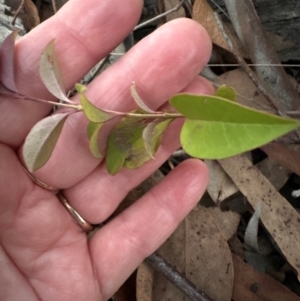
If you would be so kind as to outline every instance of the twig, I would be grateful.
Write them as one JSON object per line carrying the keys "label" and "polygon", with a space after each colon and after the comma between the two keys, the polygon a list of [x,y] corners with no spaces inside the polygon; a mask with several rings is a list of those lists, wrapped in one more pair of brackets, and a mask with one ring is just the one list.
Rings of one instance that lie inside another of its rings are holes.
{"label": "twig", "polygon": [[[265,66],[282,67],[293,67],[300,68],[300,64],[251,64],[245,63],[248,64],[246,65],[250,67]],[[236,67],[243,66],[240,64],[208,64],[205,66],[214,67]]]}
{"label": "twig", "polygon": [[228,14],[227,15],[226,11],[221,8],[214,0],[209,0],[224,14],[228,19],[229,21],[230,19],[230,18]]}
{"label": "twig", "polygon": [[[185,118],[185,116],[179,113],[160,112],[150,113],[133,113],[130,112],[126,113],[119,113],[123,116],[141,118]],[[108,110],[107,112],[109,112]]]}
{"label": "twig", "polygon": [[22,8],[24,6],[25,0],[21,0],[21,2],[15,13],[12,21],[12,25],[16,25],[15,24],[16,19]]}
{"label": "twig", "polygon": [[[269,40],[267,39],[265,31],[261,22],[256,12],[253,4],[251,0],[224,0],[228,12],[232,23],[238,36],[248,53],[250,58],[253,63],[263,63],[280,64],[280,61]],[[261,80],[261,84],[276,102],[281,111],[290,111],[295,110],[299,107],[300,103],[299,97],[296,92],[284,69],[280,67],[273,67],[269,66],[268,68],[264,67],[256,67],[257,77]]]}
{"label": "twig", "polygon": [[53,101],[42,99],[34,97],[26,96],[22,94],[11,90],[7,88],[0,85],[0,95],[5,95],[13,97],[17,99],[23,99],[38,102],[56,106],[59,106],[73,109],[78,111],[82,111],[82,106],[72,101],[69,102],[71,103],[61,103]]}
{"label": "twig", "polygon": [[[247,63],[246,62],[247,66],[252,67],[270,66],[275,67],[293,67],[300,68],[300,64],[281,64],[283,63],[278,64],[274,64],[262,63],[258,64],[252,63]],[[216,63],[212,64],[209,63],[205,66],[212,67],[239,67],[242,65],[238,63],[226,64],[220,64]],[[109,55],[114,56],[123,56],[127,53],[115,52],[110,52]]]}
{"label": "twig", "polygon": [[296,117],[297,118],[298,117],[299,119],[300,115],[300,111],[287,111],[286,114],[290,116]]}
{"label": "twig", "polygon": [[57,13],[57,9],[56,2],[55,0],[52,0],[52,4],[54,13],[56,14]]}
{"label": "twig", "polygon": [[193,6],[190,0],[186,0],[183,5],[184,5],[184,6],[187,10],[192,18],[193,14]]}
{"label": "twig", "polygon": [[109,60],[110,56],[114,54],[112,53],[110,54],[109,54],[101,60],[96,68],[92,73],[89,78],[88,78],[84,81],[84,85],[86,85],[93,81],[95,78],[100,72],[104,66]]}
{"label": "twig", "polygon": [[173,12],[177,11],[183,4],[185,0],[181,0],[180,3],[179,3],[173,8],[153,18],[142,23],[138,25],[134,28],[134,31],[154,22],[168,15]]}
{"label": "twig", "polygon": [[175,150],[177,151],[173,152],[172,157],[177,157],[188,156],[186,152],[182,149],[178,149],[180,150]]}
{"label": "twig", "polygon": [[175,267],[171,265],[162,257],[156,252],[155,252],[146,259],[146,262],[151,265],[154,269],[162,274],[173,284],[182,292],[192,300],[195,301],[215,301],[201,290],[197,288],[194,284],[179,272]]}
{"label": "twig", "polygon": [[279,108],[278,104],[269,94],[264,87],[260,84],[259,80],[256,76],[252,71],[243,58],[240,56],[238,54],[235,50],[232,42],[230,38],[225,31],[225,30],[221,21],[218,14],[214,12],[214,16],[217,24],[223,36],[227,43],[230,50],[233,54],[240,65],[242,66],[246,73],[255,85],[257,88],[264,96],[268,101],[272,107],[279,115],[284,116],[284,111],[280,108]]}

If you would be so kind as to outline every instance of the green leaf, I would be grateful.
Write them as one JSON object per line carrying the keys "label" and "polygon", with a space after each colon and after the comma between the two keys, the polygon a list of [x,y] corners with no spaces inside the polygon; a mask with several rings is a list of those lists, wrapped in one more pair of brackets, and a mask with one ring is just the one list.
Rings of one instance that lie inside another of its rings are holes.
{"label": "green leaf", "polygon": [[142,164],[151,159],[146,150],[143,141],[142,137],[143,131],[146,126],[144,122],[144,118],[140,118],[125,117],[121,121],[111,133],[109,137],[108,142],[106,158],[106,165],[109,173],[113,175],[120,171],[123,166],[134,169],[140,167]]}
{"label": "green leaf", "polygon": [[221,98],[213,96],[202,96],[186,94],[178,94],[172,98],[170,102],[174,108],[188,118],[184,124],[181,133],[181,143],[186,152],[192,156],[204,159],[220,159],[236,155],[260,146],[265,144],[292,130],[296,129],[300,124],[298,121],[273,115],[246,107],[234,102]]}
{"label": "green leaf", "polygon": [[89,140],[89,147],[92,155],[97,159],[102,159],[103,157],[99,149],[98,140],[99,132],[103,124],[104,123],[97,123],[89,122],[87,128],[87,132]]}
{"label": "green leaf", "polygon": [[19,31],[20,30],[15,30],[10,34],[6,37],[1,46],[0,53],[0,65],[1,69],[0,74],[0,79],[2,83],[3,83],[5,87],[15,92],[18,92],[17,88],[15,84],[14,71],[14,64],[15,44],[15,40]]}
{"label": "green leaf", "polygon": [[154,156],[160,145],[161,144],[162,136],[164,132],[167,128],[170,123],[170,122],[174,120],[170,118],[169,119],[163,120],[157,119],[147,125],[144,130],[142,136],[144,142],[144,146],[150,157],[154,159]]}
{"label": "green leaf", "polygon": [[121,169],[124,163],[125,159],[127,155],[127,152],[122,152],[119,148],[115,146],[115,141],[114,143],[115,137],[116,139],[115,133],[111,133],[110,137],[109,135],[107,150],[106,157],[106,166],[109,173],[109,174],[114,175],[118,173]]}
{"label": "green leaf", "polygon": [[45,165],[50,157],[62,130],[65,121],[69,114],[67,113],[60,113],[44,118],[33,127],[30,132],[26,138],[23,148],[23,157],[26,165],[29,171],[33,172]]}
{"label": "green leaf", "polygon": [[214,96],[220,97],[229,100],[236,102],[236,92],[234,88],[226,86],[227,85],[221,85],[217,90]]}
{"label": "green leaf", "polygon": [[44,84],[51,94],[60,99],[66,102],[70,102],[66,95],[63,78],[61,73],[54,45],[55,45],[55,41],[53,40],[48,43],[41,56],[39,64],[39,70],[40,76]]}
{"label": "green leaf", "polygon": [[140,167],[145,163],[151,159],[152,159],[145,148],[144,143],[142,136],[143,130],[141,131],[135,131],[138,133],[139,137],[132,145],[128,154],[126,158],[125,159],[123,166],[130,169],[136,169]]}
{"label": "green leaf", "polygon": [[86,86],[79,83],[76,83],[75,85],[75,89],[76,89],[78,93],[82,93],[87,90]]}
{"label": "green leaf", "polygon": [[114,115],[112,115],[98,108],[89,101],[83,93],[84,89],[83,88],[81,88],[85,86],[77,85],[76,86],[77,91],[80,91],[80,102],[82,106],[84,112],[88,120],[94,123],[103,123],[114,117]]}

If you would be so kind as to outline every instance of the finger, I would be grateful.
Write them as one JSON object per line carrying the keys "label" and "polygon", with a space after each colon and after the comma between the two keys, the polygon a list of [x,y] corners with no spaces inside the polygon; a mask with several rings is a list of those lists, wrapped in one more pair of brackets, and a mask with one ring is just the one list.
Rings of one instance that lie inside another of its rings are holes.
{"label": "finger", "polygon": [[204,192],[208,181],[208,174],[207,169],[201,161],[193,159],[184,162],[176,168],[160,183],[138,201],[97,232],[90,242],[90,250],[104,299],[109,298],[141,262],[161,245],[196,204]]}
{"label": "finger", "polygon": [[[120,111],[130,111],[136,107],[130,94],[130,84],[135,81],[141,96],[148,105],[154,109],[159,107],[173,95],[181,90],[194,80],[200,70],[204,67],[210,56],[211,46],[209,37],[205,30],[196,22],[186,19],[178,19],[163,26],[142,41],[114,65],[99,76],[97,80],[90,85],[87,91],[87,97],[93,101],[99,108],[112,109]],[[86,131],[86,118],[80,113],[70,115],[65,124],[60,137],[50,159],[45,166],[35,173],[36,177],[51,186],[62,188],[67,188],[77,183],[88,175],[98,165],[98,161],[93,158],[89,152]],[[109,130],[99,136],[99,145],[104,149]]]}
{"label": "finger", "polygon": [[[107,219],[115,210],[128,193],[131,190],[157,170],[163,162],[165,162],[168,158],[180,145],[179,138],[179,131],[182,125],[181,121],[172,124],[164,134],[161,146],[155,158],[140,168],[136,171],[124,168],[117,174],[113,176],[109,175],[104,164],[102,164],[83,180],[71,188],[64,190],[64,194],[73,207],[79,212],[82,217],[91,223],[98,224]],[[204,78],[197,77],[183,92],[207,94],[212,94],[213,90],[212,86],[208,84]]]}
{"label": "finger", "polygon": [[[56,49],[65,82],[66,90],[70,89],[83,76],[102,58],[121,42],[132,29],[138,20],[142,6],[142,0],[123,0],[121,6],[119,0],[104,1],[82,0],[73,0],[65,4],[57,14],[37,27],[17,42],[15,59],[16,81],[19,91],[25,95],[54,100],[52,96],[47,91],[40,78],[38,68],[38,64],[42,51],[52,38],[56,40]],[[0,109],[3,119],[0,125],[0,141],[13,146],[19,146],[33,125],[51,110],[51,106],[23,100],[9,100],[0,102]]]}

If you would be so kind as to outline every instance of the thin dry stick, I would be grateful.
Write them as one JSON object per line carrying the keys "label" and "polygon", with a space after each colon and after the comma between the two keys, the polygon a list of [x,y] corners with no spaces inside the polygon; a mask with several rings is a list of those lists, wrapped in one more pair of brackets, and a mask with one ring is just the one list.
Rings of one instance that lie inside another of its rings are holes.
{"label": "thin dry stick", "polygon": [[230,20],[230,18],[228,14],[227,15],[226,11],[221,8],[214,0],[210,0],[225,16]]}
{"label": "thin dry stick", "polygon": [[190,15],[191,16],[193,16],[193,6],[191,2],[192,1],[186,0],[184,3],[184,7],[186,8]]}
{"label": "thin dry stick", "polygon": [[227,43],[229,48],[234,55],[238,62],[242,67],[245,71],[246,73],[255,85],[257,88],[264,96],[268,101],[274,110],[281,116],[286,116],[286,115],[278,106],[277,102],[269,94],[261,84],[256,76],[249,67],[245,61],[242,57],[238,55],[234,48],[233,44],[230,38],[225,31],[225,30],[221,21],[220,20],[218,13],[214,13],[214,16],[218,26],[223,36]]}
{"label": "thin dry stick", "polygon": [[[253,4],[253,0],[223,0],[226,6],[233,25],[240,40],[246,49],[251,60],[255,63],[264,63],[264,62],[280,64],[281,63],[268,38],[267,39],[265,30],[260,20]],[[292,83],[288,78],[286,73],[282,67],[275,67],[269,66],[268,68],[260,67],[256,67],[256,74],[259,79],[261,84],[272,97],[282,112],[294,110],[298,109],[300,102],[299,97]]]}
{"label": "thin dry stick", "polygon": [[[274,64],[262,63],[258,64],[252,63],[246,63],[248,67],[265,66],[272,66],[289,67],[293,67],[300,68],[300,64]],[[220,64],[217,63],[211,64],[210,63],[205,66],[210,67],[242,67],[242,65],[238,63]],[[114,56],[123,56],[127,53],[115,52],[110,52],[109,55]]]}
{"label": "thin dry stick", "polygon": [[[300,68],[300,64],[251,64],[245,63],[250,67],[262,66],[266,66],[289,67],[295,67]],[[208,64],[205,66],[212,67],[239,67],[243,65],[239,64]]]}
{"label": "thin dry stick", "polygon": [[162,274],[173,284],[182,292],[187,296],[193,301],[215,301],[201,290],[197,288],[194,284],[179,272],[175,267],[171,265],[162,257],[156,252],[155,252],[146,259],[146,262],[151,265],[154,269]]}
{"label": "thin dry stick", "polygon": [[15,20],[16,22],[17,17],[21,10],[24,5],[25,1],[26,0],[21,0],[21,2],[17,10],[14,15],[14,17],[12,21],[12,25],[15,25]]}
{"label": "thin dry stick", "polygon": [[56,2],[55,0],[52,0],[52,4],[54,13],[56,14],[57,13],[57,9]]}
{"label": "thin dry stick", "polygon": [[101,60],[98,66],[94,72],[92,74],[84,83],[86,85],[93,81],[99,74],[103,68],[106,63],[108,62],[110,57],[112,53],[111,53]]}
{"label": "thin dry stick", "polygon": [[164,13],[161,14],[155,17],[140,24],[135,27],[134,30],[140,29],[140,28],[152,23],[153,22],[158,20],[168,15],[173,12],[177,11],[183,4],[185,0],[181,0],[180,3],[179,3],[173,8]]}

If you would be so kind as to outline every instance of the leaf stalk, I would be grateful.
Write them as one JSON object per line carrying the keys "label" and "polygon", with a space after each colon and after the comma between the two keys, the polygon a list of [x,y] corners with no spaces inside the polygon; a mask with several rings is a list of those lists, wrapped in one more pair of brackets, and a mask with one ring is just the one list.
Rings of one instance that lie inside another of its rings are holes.
{"label": "leaf stalk", "polygon": [[128,113],[124,113],[124,116],[138,118],[174,118],[184,118],[185,116],[179,113],[160,112],[150,113],[134,113],[130,112]]}

